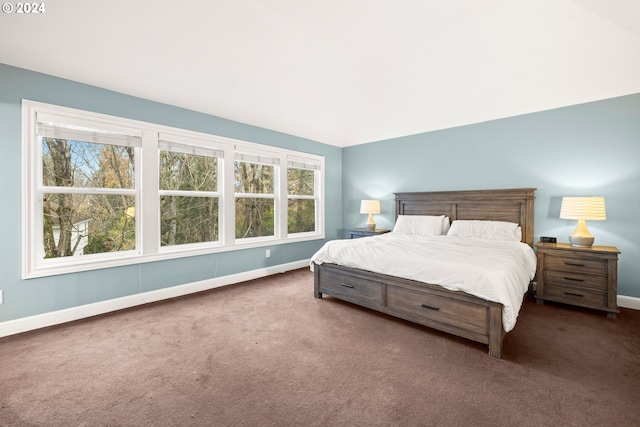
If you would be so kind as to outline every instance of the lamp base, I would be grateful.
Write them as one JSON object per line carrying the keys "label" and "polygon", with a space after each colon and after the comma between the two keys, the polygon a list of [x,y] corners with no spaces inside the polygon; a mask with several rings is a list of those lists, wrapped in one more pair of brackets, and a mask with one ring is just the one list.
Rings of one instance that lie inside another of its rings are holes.
{"label": "lamp base", "polygon": [[591,247],[594,242],[594,237],[589,231],[586,226],[586,220],[580,219],[574,232],[569,235],[569,240],[571,245],[577,247]]}
{"label": "lamp base", "polygon": [[374,230],[376,226],[375,221],[374,223],[373,217],[371,213],[369,213],[367,223],[365,224],[365,228],[368,230]]}
{"label": "lamp base", "polygon": [[593,245],[594,241],[594,237],[587,237],[571,236],[570,234],[569,239],[571,246],[580,247],[590,247]]}

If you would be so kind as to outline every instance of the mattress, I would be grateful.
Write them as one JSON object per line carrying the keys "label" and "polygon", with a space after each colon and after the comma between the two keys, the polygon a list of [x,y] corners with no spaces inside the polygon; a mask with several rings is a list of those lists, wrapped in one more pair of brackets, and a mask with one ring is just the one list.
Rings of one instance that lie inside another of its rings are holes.
{"label": "mattress", "polygon": [[441,286],[452,291],[461,291],[486,300],[497,302],[503,305],[502,319],[505,332],[513,330],[525,294],[536,272],[536,255],[530,246],[521,242],[447,236],[420,236],[391,232],[382,235],[358,239],[329,241],[311,258],[311,269],[314,264],[331,263]]}

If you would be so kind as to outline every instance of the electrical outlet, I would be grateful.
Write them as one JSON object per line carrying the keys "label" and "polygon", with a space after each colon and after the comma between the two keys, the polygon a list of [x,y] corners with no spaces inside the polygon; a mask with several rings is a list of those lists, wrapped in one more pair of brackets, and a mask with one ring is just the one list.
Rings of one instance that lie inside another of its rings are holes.
{"label": "electrical outlet", "polygon": [[270,258],[270,251],[268,248],[266,251],[266,258]]}

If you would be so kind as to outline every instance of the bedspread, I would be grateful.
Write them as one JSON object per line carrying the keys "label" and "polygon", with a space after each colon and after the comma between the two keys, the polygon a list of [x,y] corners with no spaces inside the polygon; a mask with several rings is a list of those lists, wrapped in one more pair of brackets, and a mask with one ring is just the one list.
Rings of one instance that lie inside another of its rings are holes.
{"label": "bedspread", "polygon": [[379,236],[348,240],[336,240],[328,242],[312,257],[311,264],[332,263],[441,286],[449,290],[460,291],[491,301],[503,304],[503,328],[507,332],[513,329],[525,294],[536,270],[536,257],[532,248],[524,243],[518,242],[463,238],[448,236],[437,236],[427,237],[390,232]]}

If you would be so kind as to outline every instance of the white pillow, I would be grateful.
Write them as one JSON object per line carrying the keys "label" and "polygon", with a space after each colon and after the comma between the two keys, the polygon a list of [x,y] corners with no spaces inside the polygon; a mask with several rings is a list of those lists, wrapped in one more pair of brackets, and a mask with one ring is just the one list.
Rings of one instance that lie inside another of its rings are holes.
{"label": "white pillow", "polygon": [[447,235],[468,238],[477,238],[490,240],[521,241],[521,227],[516,223],[500,221],[470,220],[454,220],[447,234]]}
{"label": "white pillow", "polygon": [[446,235],[447,234],[451,224],[450,218],[448,216],[444,216],[443,220],[442,229],[442,235]]}
{"label": "white pillow", "polygon": [[394,226],[393,232],[415,235],[429,236],[442,235],[446,233],[444,226],[449,224],[449,219],[443,215],[438,216],[418,215],[399,215]]}

